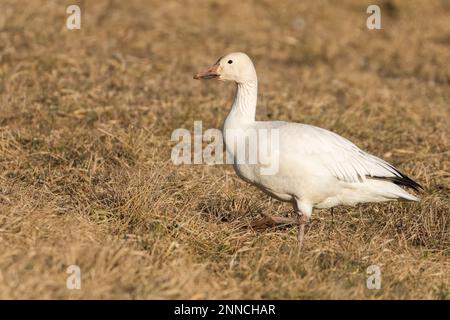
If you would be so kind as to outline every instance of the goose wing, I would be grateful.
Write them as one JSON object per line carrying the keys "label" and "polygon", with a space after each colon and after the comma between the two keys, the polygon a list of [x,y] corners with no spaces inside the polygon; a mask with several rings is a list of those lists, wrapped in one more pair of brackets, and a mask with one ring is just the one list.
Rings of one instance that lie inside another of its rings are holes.
{"label": "goose wing", "polygon": [[318,127],[307,125],[301,125],[295,129],[299,142],[300,156],[306,156],[311,160],[321,164],[325,168],[335,177],[341,181],[352,183],[359,182],[363,182],[367,179],[378,179],[387,180],[400,185],[410,187],[416,190],[422,187],[386,161],[365,152],[348,140],[330,131]]}

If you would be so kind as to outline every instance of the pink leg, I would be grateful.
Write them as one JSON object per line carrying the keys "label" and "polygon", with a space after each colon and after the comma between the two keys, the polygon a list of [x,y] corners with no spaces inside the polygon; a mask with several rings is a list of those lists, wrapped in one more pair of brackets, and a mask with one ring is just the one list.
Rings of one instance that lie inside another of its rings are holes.
{"label": "pink leg", "polygon": [[298,216],[298,231],[297,238],[299,245],[299,250],[301,249],[303,244],[304,236],[305,225],[308,223],[309,219],[307,215],[303,214]]}
{"label": "pink leg", "polygon": [[295,218],[281,217],[271,216],[264,214],[263,213],[263,217],[259,219],[257,219],[251,222],[250,226],[254,229],[264,229],[272,227],[281,226],[293,225],[298,223],[296,219]]}

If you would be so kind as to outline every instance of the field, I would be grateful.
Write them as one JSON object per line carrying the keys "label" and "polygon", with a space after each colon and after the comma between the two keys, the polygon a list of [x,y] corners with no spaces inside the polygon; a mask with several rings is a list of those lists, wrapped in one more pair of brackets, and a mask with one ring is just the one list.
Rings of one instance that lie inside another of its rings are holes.
{"label": "field", "polygon": [[[1,0],[0,5],[0,299],[90,299],[94,298],[129,299],[243,299],[450,299],[450,2],[442,0],[420,1],[280,1],[270,0],[237,2],[221,0],[207,1],[31,1]],[[179,127],[193,131],[194,121],[203,121],[203,130],[220,127],[230,107],[234,91],[232,83],[194,81],[192,75],[231,51],[244,51],[252,57],[259,75],[258,120],[278,119],[312,124],[335,131],[371,153],[386,159],[423,185],[419,203],[384,203],[335,208],[333,222],[329,210],[315,210],[299,253],[294,228],[254,230],[247,223],[263,214],[288,215],[292,206],[271,199],[237,177],[230,165],[174,165],[171,160],[171,133]],[[81,8],[81,30],[66,29],[66,6],[77,2]],[[380,4],[382,30],[369,30],[366,26],[368,4]],[[81,270],[81,290],[70,290],[66,287],[67,267],[76,264]],[[377,265],[381,272],[381,290],[367,289],[367,267]]]}

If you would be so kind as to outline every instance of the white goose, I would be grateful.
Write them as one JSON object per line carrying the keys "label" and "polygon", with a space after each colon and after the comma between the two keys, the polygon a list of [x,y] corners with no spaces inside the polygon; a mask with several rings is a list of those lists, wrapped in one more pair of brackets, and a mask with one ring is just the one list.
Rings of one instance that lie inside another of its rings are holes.
{"label": "white goose", "polygon": [[[219,59],[214,65],[195,75],[193,79],[213,79],[233,81],[238,85],[232,107],[223,125],[224,141],[228,151],[236,161],[236,149],[229,146],[234,144],[227,136],[227,131],[246,130],[278,130],[278,172],[266,175],[261,173],[262,164],[238,163],[234,162],[234,168],[239,177],[256,186],[271,196],[282,201],[291,202],[298,216],[295,220],[298,225],[298,240],[301,247],[303,240],[305,227],[312,213],[313,208],[330,208],[340,205],[354,205],[358,203],[399,200],[420,201],[417,197],[403,190],[400,186],[409,187],[417,191],[422,187],[385,161],[363,151],[350,141],[330,131],[310,125],[277,121],[255,121],[255,115],[257,100],[257,75],[251,59],[244,53],[237,52],[229,54]],[[272,223],[287,223],[286,218],[271,217]],[[258,149],[268,145],[260,136],[257,141]]]}

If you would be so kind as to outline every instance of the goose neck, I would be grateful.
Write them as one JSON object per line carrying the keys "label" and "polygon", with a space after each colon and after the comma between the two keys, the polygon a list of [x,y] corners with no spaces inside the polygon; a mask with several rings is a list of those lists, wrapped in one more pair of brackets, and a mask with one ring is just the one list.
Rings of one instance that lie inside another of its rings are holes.
{"label": "goose neck", "polygon": [[254,122],[256,113],[257,95],[257,80],[253,81],[245,82],[241,83],[237,83],[237,87],[234,101],[230,115],[237,117],[242,121],[250,122]]}

